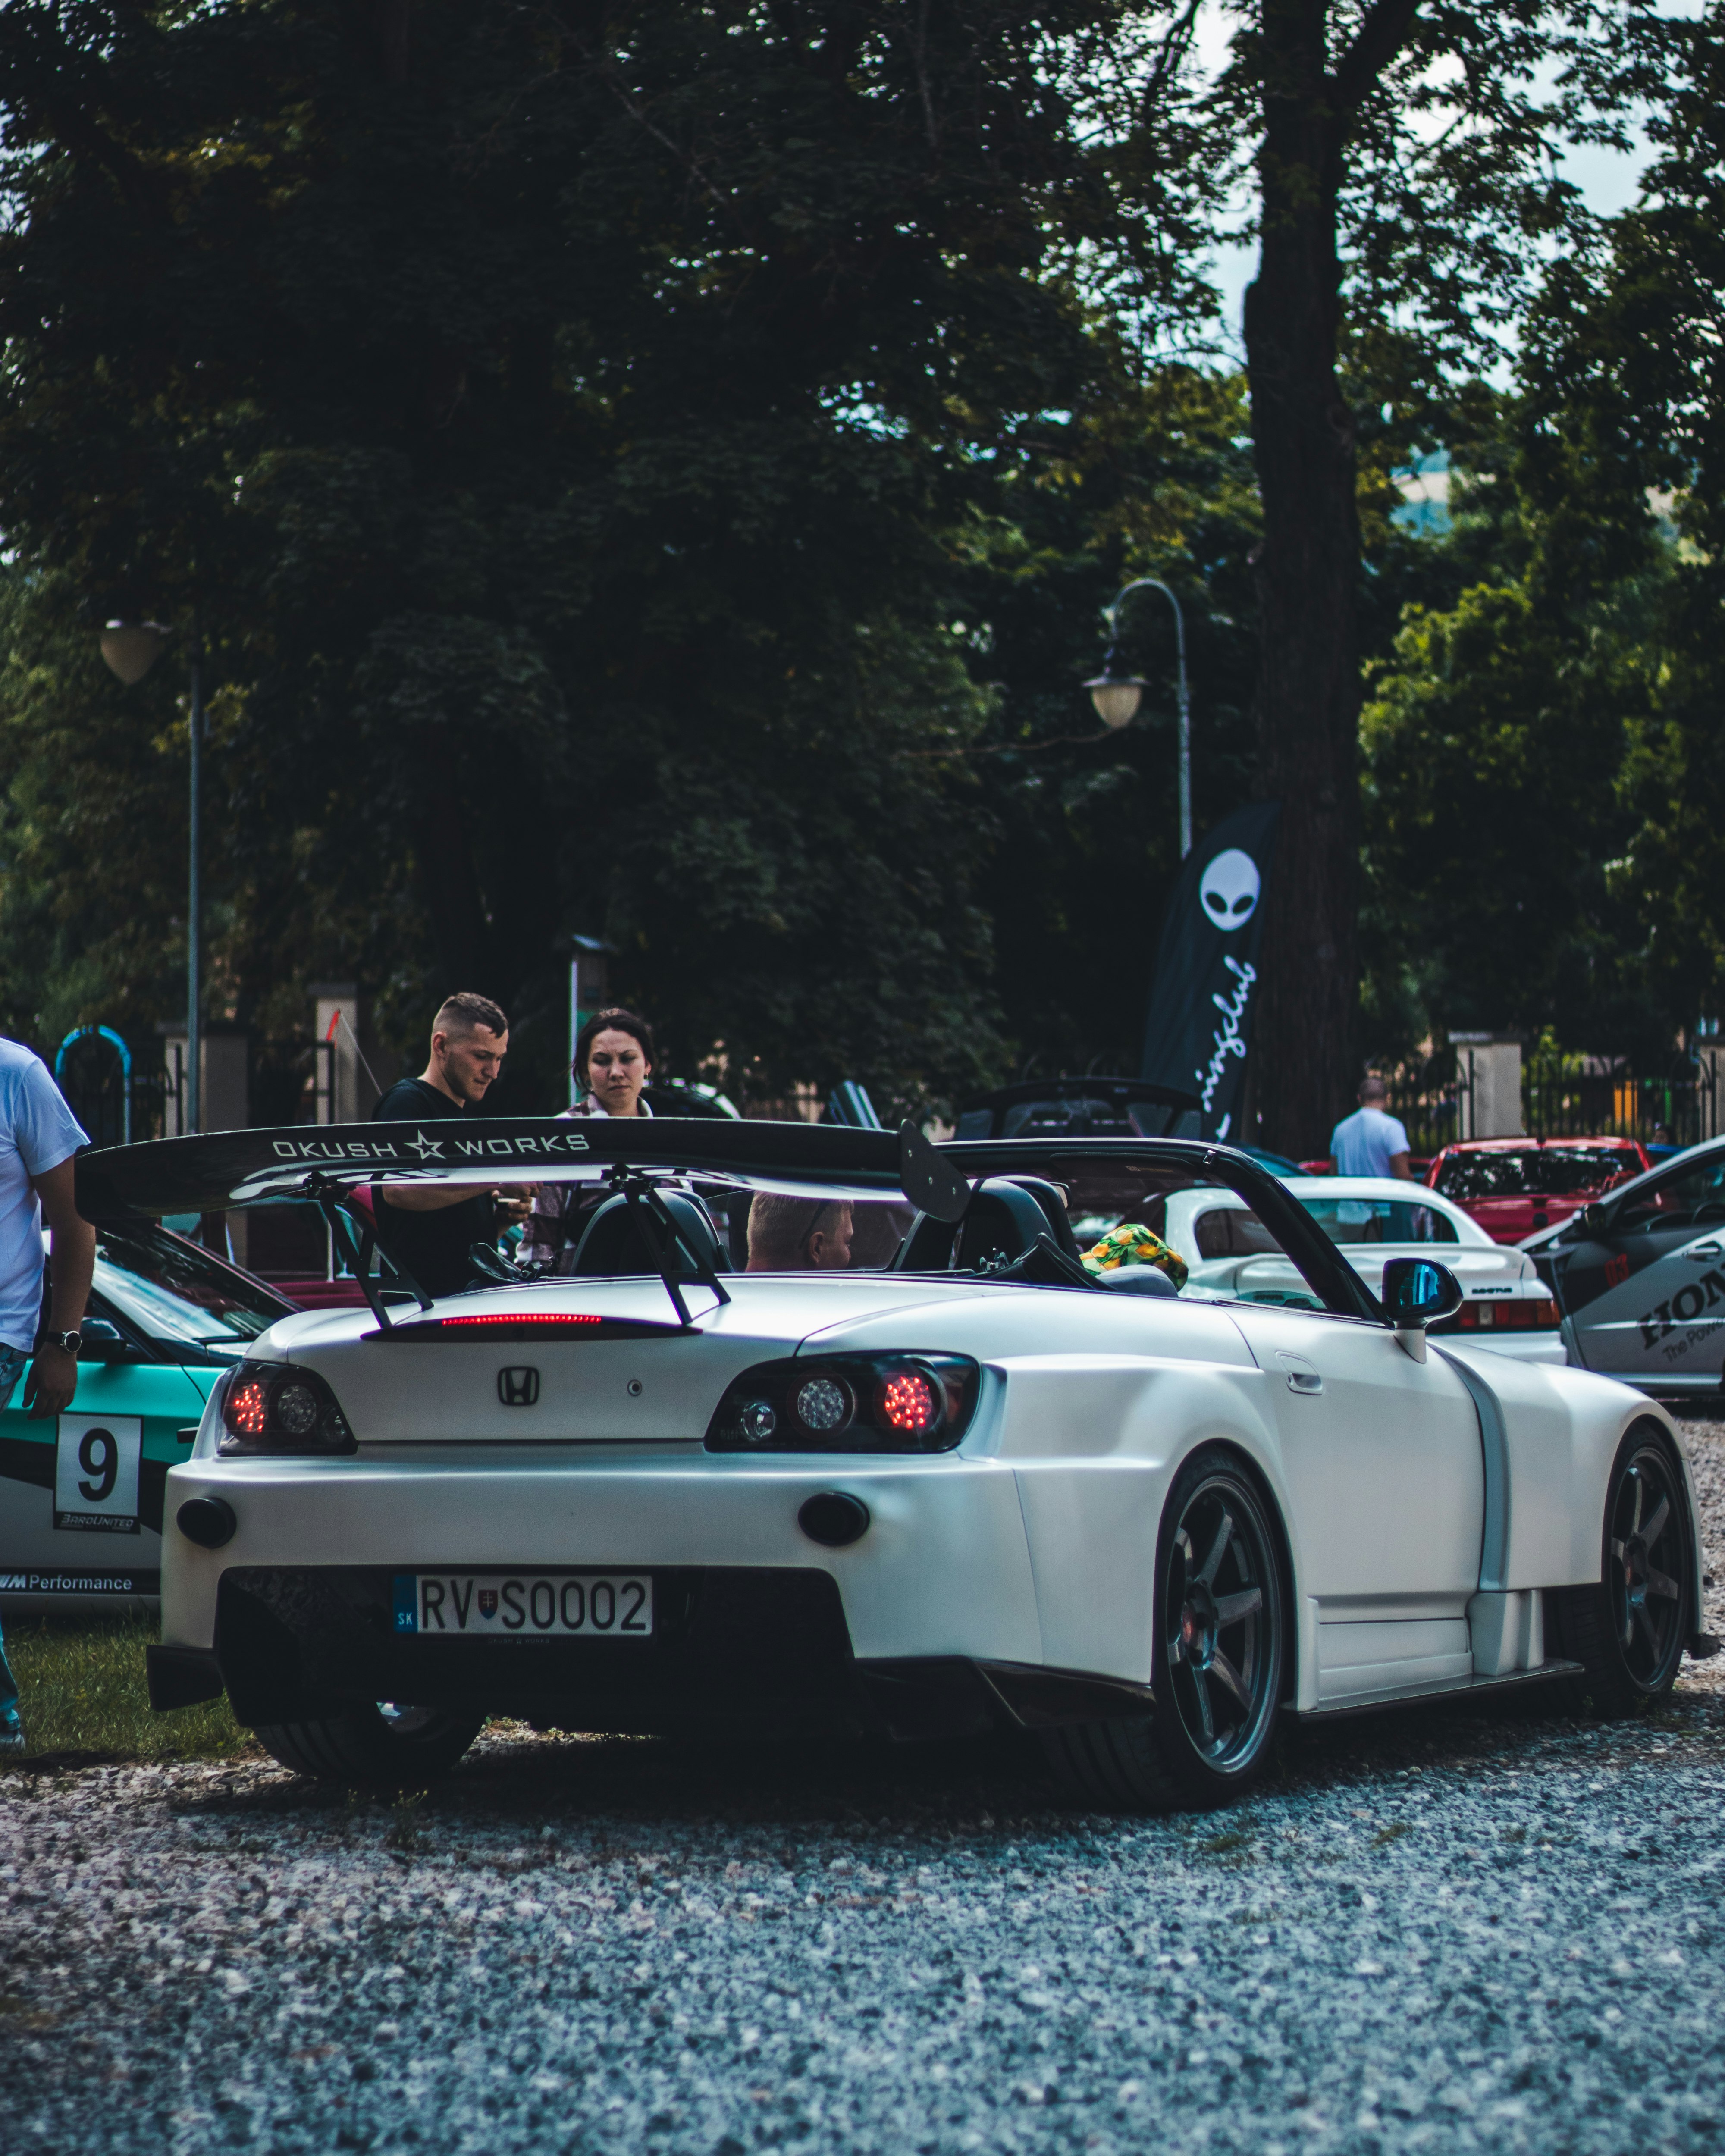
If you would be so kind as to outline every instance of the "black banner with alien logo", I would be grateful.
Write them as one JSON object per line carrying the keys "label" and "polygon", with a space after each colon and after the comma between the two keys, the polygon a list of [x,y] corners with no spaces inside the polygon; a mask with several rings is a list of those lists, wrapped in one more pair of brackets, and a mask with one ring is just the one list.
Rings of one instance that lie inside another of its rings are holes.
{"label": "black banner with alien logo", "polygon": [[1140,1075],[1147,1080],[1199,1094],[1202,1136],[1243,1143],[1245,1133],[1232,1129],[1260,985],[1260,965],[1265,905],[1280,810],[1278,803],[1258,803],[1238,809],[1214,827],[1189,855],[1169,903],[1161,934]]}

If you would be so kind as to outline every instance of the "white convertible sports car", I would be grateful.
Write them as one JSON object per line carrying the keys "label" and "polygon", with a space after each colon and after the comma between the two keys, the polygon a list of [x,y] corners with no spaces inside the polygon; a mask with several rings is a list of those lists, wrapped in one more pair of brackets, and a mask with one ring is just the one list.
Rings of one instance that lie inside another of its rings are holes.
{"label": "white convertible sports car", "polygon": [[[1501,1246],[1458,1204],[1422,1186],[1392,1179],[1282,1176],[1280,1180],[1329,1236],[1374,1296],[1380,1295],[1385,1266],[1395,1258],[1436,1257],[1456,1277],[1464,1297],[1454,1315],[1428,1329],[1441,1337],[1455,1332],[1517,1359],[1561,1366],[1568,1360],[1552,1290],[1522,1250]],[[1166,1239],[1189,1268],[1188,1295],[1269,1301],[1280,1288],[1287,1301],[1317,1308],[1317,1301],[1242,1197],[1230,1191],[1194,1188],[1170,1196],[1166,1210]]]}
{"label": "white convertible sports car", "polygon": [[[372,1312],[303,1312],[275,1324],[214,1389],[190,1459],[167,1478],[162,1643],[150,1658],[158,1707],[218,1695],[292,1768],[354,1782],[413,1783],[452,1763],[495,1713],[572,1730],[837,1728],[912,1737],[1014,1725],[1039,1732],[1065,1784],[1091,1802],[1160,1807],[1225,1803],[1261,1771],[1279,1713],[1323,1717],[1414,1699],[1566,1680],[1614,1712],[1667,1691],[1685,1651],[1703,1655],[1695,1501],[1680,1440],[1663,1409],[1609,1379],[1527,1363],[1426,1331],[1461,1306],[1455,1279],[1432,1256],[1389,1260],[1378,1300],[1283,1185],[1229,1149],[1173,1141],[997,1141],[932,1148],[921,1136],[750,1122],[590,1121],[260,1131],[116,1149],[80,1162],[80,1206],[93,1219],[315,1198],[345,1236],[342,1191],[374,1178],[584,1179],[600,1185],[567,1276],[528,1280],[475,1245],[480,1284],[434,1304],[367,1282]],[[1297,1282],[1183,1295],[1154,1264],[1088,1274],[1071,1224],[1134,1223],[1161,1235],[1192,1192],[1241,1201]],[[879,1270],[736,1271],[748,1206],[799,1199]]]}

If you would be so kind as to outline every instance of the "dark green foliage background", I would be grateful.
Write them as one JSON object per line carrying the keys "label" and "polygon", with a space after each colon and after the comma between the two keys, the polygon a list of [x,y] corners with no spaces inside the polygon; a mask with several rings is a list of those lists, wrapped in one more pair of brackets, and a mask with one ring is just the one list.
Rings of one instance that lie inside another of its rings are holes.
{"label": "dark green foliage background", "polygon": [[[1128,575],[1164,578],[1187,608],[1199,831],[1253,793],[1254,551],[1261,536],[1245,386],[1225,362],[1168,355],[1209,320],[1191,266],[1222,159],[1173,96],[1103,140],[1075,88],[1121,80],[1147,12],[1113,0],[757,8],[290,0],[189,7],[16,3],[0,14],[3,179],[14,213],[0,246],[0,1025],[49,1047],[78,1021],[117,1024],[141,1045],[181,1009],[185,952],[186,649],[200,623],[211,696],[206,861],[210,1015],[248,1024],[282,1102],[315,980],[357,978],[403,1053],[451,987],[495,993],[516,1018],[510,1107],[556,1104],[572,932],[608,937],[617,988],[651,1011],[675,1068],[718,1067],[739,1094],[860,1076],[885,1106],[942,1102],[1018,1070],[1136,1067],[1152,955],[1176,859],[1172,618],[1156,593],[1132,601],[1122,644],[1151,684],[1145,724],[1102,736],[1079,688],[1101,654],[1101,609]],[[1366,895],[1362,1055],[1399,1055],[1450,1028],[1508,1028],[1650,1057],[1718,1005],[1725,899],[1718,757],[1720,42],[1713,15],[1686,36],[1661,137],[1659,199],[1555,254],[1507,392],[1466,382],[1463,346],[1353,318],[1343,352],[1361,457]],[[1394,467],[1436,443],[1452,450],[1456,523],[1438,540],[1392,522]],[[110,616],[172,622],[176,647],[141,685],[121,689],[95,650]],[[1435,206],[1430,246],[1454,257],[1464,209]]]}
{"label": "dark green foliage background", "polygon": [[1686,36],[1651,131],[1657,149],[1643,202],[1551,270],[1527,322],[1515,393],[1457,414],[1455,529],[1437,554],[1452,593],[1411,609],[1369,687],[1367,712],[1367,1034],[1388,1047],[1409,1047],[1429,1026],[1500,1029],[1656,1066],[1725,1004],[1725,798],[1721,790],[1725,470],[1720,429],[1725,400],[1717,328],[1725,297],[1724,19],[1715,8]]}
{"label": "dark green foliage background", "polygon": [[13,1025],[49,1037],[88,1014],[131,1026],[172,1012],[183,947],[182,665],[123,691],[91,663],[91,631],[108,615],[202,623],[214,690],[208,853],[213,1007],[269,1034],[302,1024],[307,981],[358,975],[404,1047],[446,988],[479,986],[512,1008],[517,1100],[553,1091],[570,931],[598,929],[616,945],[615,985],[650,1006],[680,1065],[721,1050],[738,1088],[859,1075],[894,1100],[956,1092],[999,1070],[1004,1052],[983,883],[999,832],[970,752],[989,725],[990,690],[950,619],[970,563],[950,536],[1023,474],[1027,428],[1070,428],[1110,366],[1063,262],[1098,233],[1125,263],[1133,243],[1035,59],[1047,36],[1105,36],[1111,7],[1076,0],[1052,18],[1000,4],[932,15],[914,51],[884,8],[804,27],[750,11],[277,5],[111,11],[24,11],[11,24],[10,182],[27,213],[0,245],[0,325],[13,358],[0,407],[0,523],[21,542],[8,589],[7,1004]]}

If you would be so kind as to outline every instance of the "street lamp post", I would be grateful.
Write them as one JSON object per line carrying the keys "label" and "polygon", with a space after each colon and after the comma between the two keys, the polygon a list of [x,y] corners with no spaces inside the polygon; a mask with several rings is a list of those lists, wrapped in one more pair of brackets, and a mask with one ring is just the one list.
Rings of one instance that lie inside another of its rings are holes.
{"label": "street lamp post", "polygon": [[1183,611],[1175,593],[1162,580],[1146,578],[1133,580],[1122,588],[1106,613],[1111,636],[1101,674],[1085,684],[1102,723],[1111,729],[1123,728],[1136,716],[1146,685],[1142,679],[1118,671],[1118,629],[1121,609],[1126,598],[1141,588],[1163,592],[1174,611],[1177,644],[1178,772],[1180,855],[1183,860],[1190,854],[1192,841],[1189,706]]}
{"label": "street lamp post", "polygon": [[190,1135],[201,1132],[201,811],[203,713],[200,644],[195,629],[190,654],[187,1003],[187,1125]]}
{"label": "street lamp post", "polygon": [[[201,1131],[201,920],[200,845],[202,766],[203,721],[201,673],[201,644],[195,623],[189,657],[190,706],[189,717],[190,751],[188,904],[186,1132],[194,1134]],[[156,623],[128,624],[116,621],[107,624],[100,634],[101,654],[112,672],[126,685],[135,685],[147,675],[167,645],[172,630]]]}

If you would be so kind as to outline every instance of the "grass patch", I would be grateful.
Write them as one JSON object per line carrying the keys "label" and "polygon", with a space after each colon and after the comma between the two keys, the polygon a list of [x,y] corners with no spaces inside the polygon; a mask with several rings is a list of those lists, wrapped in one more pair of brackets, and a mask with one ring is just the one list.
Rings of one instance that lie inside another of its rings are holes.
{"label": "grass patch", "polygon": [[7,1627],[4,1648],[19,1685],[21,1713],[30,1755],[93,1753],[131,1759],[231,1758],[246,1751],[252,1739],[234,1721],[225,1699],[158,1714],[148,1704],[144,1650],[157,1636],[155,1625],[141,1619],[39,1620]]}

